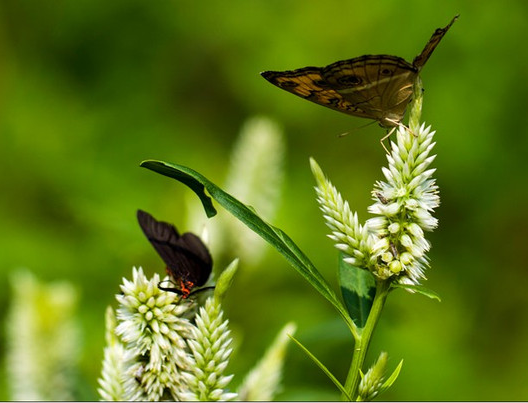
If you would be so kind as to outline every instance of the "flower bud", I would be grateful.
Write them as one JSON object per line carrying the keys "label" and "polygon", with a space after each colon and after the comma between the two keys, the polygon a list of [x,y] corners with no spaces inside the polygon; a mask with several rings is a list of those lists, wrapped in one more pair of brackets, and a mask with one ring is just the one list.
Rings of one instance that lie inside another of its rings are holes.
{"label": "flower bud", "polygon": [[399,232],[401,227],[400,228],[400,224],[396,222],[394,222],[389,225],[388,230],[391,234],[395,234]]}
{"label": "flower bud", "polygon": [[402,266],[400,261],[398,260],[394,260],[390,262],[389,267],[390,271],[396,274],[400,272],[402,270]]}
{"label": "flower bud", "polygon": [[403,265],[407,265],[411,263],[413,261],[413,257],[411,253],[407,252],[405,252],[400,255],[400,261]]}
{"label": "flower bud", "polygon": [[388,263],[392,261],[394,257],[392,253],[390,252],[386,252],[381,255],[382,262]]}
{"label": "flower bud", "polygon": [[362,378],[359,385],[358,389],[359,399],[357,400],[364,401],[371,401],[379,392],[383,384],[384,378],[388,356],[387,352],[381,352],[379,357],[375,364],[372,366]]}
{"label": "flower bud", "polygon": [[410,234],[411,234],[415,237],[423,237],[424,235],[424,233],[422,229],[418,224],[414,223],[410,223],[410,224],[406,226],[406,227]]}

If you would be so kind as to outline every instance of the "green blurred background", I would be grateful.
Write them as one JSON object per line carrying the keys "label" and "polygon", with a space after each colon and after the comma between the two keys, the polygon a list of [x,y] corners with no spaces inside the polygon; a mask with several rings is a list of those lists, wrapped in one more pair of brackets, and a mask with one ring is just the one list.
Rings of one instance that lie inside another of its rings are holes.
{"label": "green blurred background", "polygon": [[[528,319],[527,266],[520,253],[527,247],[528,189],[526,185],[528,69],[528,4],[524,1],[378,1],[193,1],[85,0],[52,2],[4,0],[0,3],[0,288],[0,313],[3,325],[9,302],[8,274],[24,266],[43,280],[70,279],[82,293],[78,311],[83,333],[77,398],[95,400],[104,342],[104,310],[114,299],[123,276],[131,277],[131,266],[143,266],[149,276],[164,267],[136,224],[135,210],[141,208],[184,229],[189,193],[182,185],[137,166],[142,159],[155,158],[191,166],[219,184],[224,181],[232,146],[245,119],[258,114],[268,115],[282,124],[287,140],[286,169],[282,203],[274,224],[288,232],[334,285],[337,255],[316,205],[308,159],[312,155],[364,221],[371,189],[385,161],[379,139],[385,132],[374,124],[341,139],[337,136],[366,122],[304,101],[267,83],[258,72],[321,65],[366,54],[392,54],[412,62],[436,28],[445,26],[457,12],[461,16],[437,48],[422,73],[425,91],[423,119],[437,131],[436,166],[442,204],[437,212],[441,226],[429,238],[433,244],[427,286],[442,294],[441,303],[401,291],[390,297],[371,346],[369,364],[382,349],[389,352],[391,369],[403,358],[405,362],[397,384],[382,398],[393,400],[528,400]],[[234,387],[255,363],[283,324],[293,319],[298,325],[297,337],[342,379],[346,376],[352,346],[349,333],[332,307],[309,287],[274,250],[269,250],[261,266],[248,270],[242,263],[225,305],[237,345],[229,370],[235,374]],[[286,400],[339,399],[331,382],[295,346],[289,348],[283,389],[277,398]],[[0,400],[8,399],[7,385],[1,381]],[[3,331],[0,340],[0,359],[5,355],[5,337]],[[219,270],[228,262],[217,260]]]}

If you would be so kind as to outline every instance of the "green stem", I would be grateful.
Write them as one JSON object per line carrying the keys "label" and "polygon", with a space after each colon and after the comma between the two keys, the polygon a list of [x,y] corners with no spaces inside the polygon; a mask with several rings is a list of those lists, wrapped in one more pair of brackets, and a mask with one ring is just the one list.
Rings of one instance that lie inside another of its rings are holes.
{"label": "green stem", "polygon": [[[370,311],[365,326],[356,340],[354,352],[351,364],[345,385],[345,388],[353,399],[356,398],[357,391],[360,380],[360,371],[363,365],[369,344],[376,325],[381,315],[382,310],[390,288],[390,281],[378,281],[376,285],[376,292],[371,310]],[[346,397],[343,394],[342,399],[346,401]]]}

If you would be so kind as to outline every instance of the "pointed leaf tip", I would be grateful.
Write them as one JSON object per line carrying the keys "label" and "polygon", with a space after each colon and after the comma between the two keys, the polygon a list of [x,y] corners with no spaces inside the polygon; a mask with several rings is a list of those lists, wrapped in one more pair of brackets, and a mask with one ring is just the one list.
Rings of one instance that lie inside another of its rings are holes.
{"label": "pointed leaf tip", "polygon": [[207,216],[210,218],[216,215],[217,211],[213,205],[212,200],[206,193],[206,181],[204,177],[197,172],[187,167],[179,165],[166,163],[162,161],[154,160],[146,160],[141,162],[140,166],[161,174],[168,177],[175,179],[188,186],[192,190],[194,191],[201,201]]}
{"label": "pointed leaf tip", "polygon": [[441,300],[440,296],[436,292],[425,287],[421,285],[416,285],[402,284],[394,283],[390,286],[393,288],[401,288],[409,291],[418,293],[428,297],[432,299],[435,299],[441,302]]}

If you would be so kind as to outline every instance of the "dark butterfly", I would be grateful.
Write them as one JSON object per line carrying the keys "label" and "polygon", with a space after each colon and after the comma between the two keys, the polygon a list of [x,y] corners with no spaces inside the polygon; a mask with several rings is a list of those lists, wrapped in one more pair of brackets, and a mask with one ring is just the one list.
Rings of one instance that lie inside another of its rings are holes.
{"label": "dark butterfly", "polygon": [[180,295],[185,299],[198,290],[192,291],[194,288],[203,286],[207,282],[212,270],[212,258],[207,248],[199,237],[189,232],[180,235],[175,227],[171,224],[157,220],[148,213],[138,209],[137,214],[138,222],[147,238],[165,263],[167,272],[173,281],[178,284],[180,288],[167,288],[158,286],[161,290],[173,292]]}

